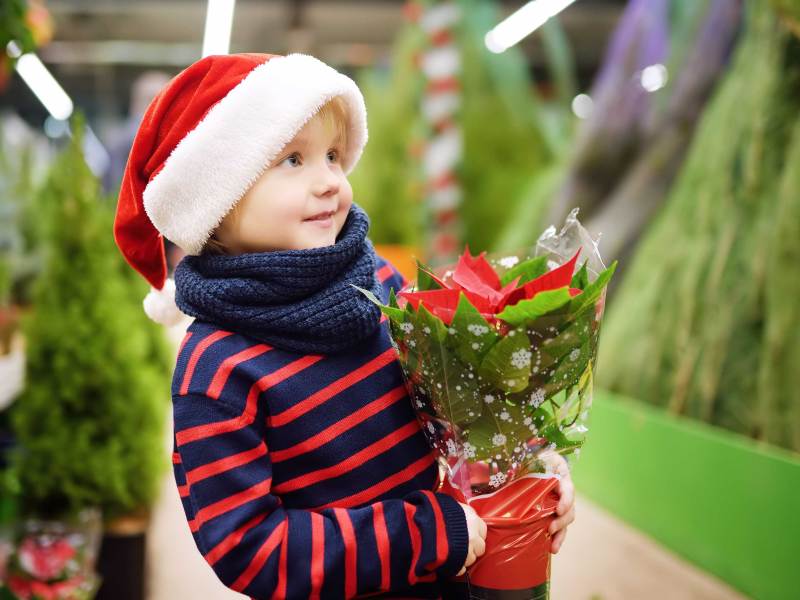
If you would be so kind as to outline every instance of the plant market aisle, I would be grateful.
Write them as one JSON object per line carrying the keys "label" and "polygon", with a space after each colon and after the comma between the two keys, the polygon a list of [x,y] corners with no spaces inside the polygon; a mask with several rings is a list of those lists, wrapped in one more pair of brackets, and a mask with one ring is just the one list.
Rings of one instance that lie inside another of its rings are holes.
{"label": "plant market aisle", "polygon": [[553,558],[551,570],[551,600],[744,600],[748,598],[712,575],[699,569],[583,496],[577,493],[575,506],[576,520],[570,525],[562,548]]}
{"label": "plant market aisle", "polygon": [[[744,600],[743,596],[715,578],[696,568],[578,494],[576,502],[577,520],[569,526],[568,535],[560,552],[553,556],[551,600],[641,600]],[[196,598],[204,600],[231,600],[245,597],[226,588],[197,551],[183,513],[178,494],[171,472],[167,472],[162,484],[161,495],[154,509],[148,537],[148,600],[173,600],[177,598]],[[191,319],[168,330],[176,351]],[[171,454],[172,421],[170,413],[169,423],[165,424],[165,453]]]}

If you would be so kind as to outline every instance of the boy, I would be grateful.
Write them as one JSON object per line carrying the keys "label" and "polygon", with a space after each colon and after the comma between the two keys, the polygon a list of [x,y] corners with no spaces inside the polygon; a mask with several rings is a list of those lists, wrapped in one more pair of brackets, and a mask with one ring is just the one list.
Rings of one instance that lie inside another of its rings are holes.
{"label": "boy", "polygon": [[[115,224],[115,237],[127,260],[154,285],[144,307],[156,320],[168,321],[176,306],[194,317],[179,352],[172,387],[175,432],[174,473],[197,546],[225,585],[256,598],[344,598],[380,594],[384,597],[441,597],[441,582],[466,569],[485,549],[486,526],[470,507],[436,491],[439,469],[409,403],[386,323],[378,309],[350,284],[373,290],[381,298],[404,284],[399,272],[375,254],[367,235],[369,219],[355,202],[346,176],[357,162],[367,138],[366,113],[360,91],[350,79],[310,56],[243,54],[205,57],[174,78],[149,107],[131,152]],[[166,278],[161,234],[188,252],[175,272],[175,289]]]}

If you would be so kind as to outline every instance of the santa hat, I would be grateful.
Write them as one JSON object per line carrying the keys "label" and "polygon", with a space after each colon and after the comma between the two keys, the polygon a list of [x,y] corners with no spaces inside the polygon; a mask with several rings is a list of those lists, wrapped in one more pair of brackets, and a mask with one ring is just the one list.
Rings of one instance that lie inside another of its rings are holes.
{"label": "santa hat", "polygon": [[342,97],[348,112],[347,147],[341,157],[344,173],[350,173],[359,159],[367,139],[366,110],[363,97],[353,80],[310,55],[299,54],[279,55],[246,53],[208,56],[192,64],[168,82],[148,106],[134,140],[123,177],[114,225],[114,237],[127,262],[149,282],[152,289],[143,302],[146,314],[164,325],[177,323],[183,316],[174,303],[175,283],[168,278],[163,236],[191,255],[199,254],[213,231],[275,157],[318,110],[333,97]]}

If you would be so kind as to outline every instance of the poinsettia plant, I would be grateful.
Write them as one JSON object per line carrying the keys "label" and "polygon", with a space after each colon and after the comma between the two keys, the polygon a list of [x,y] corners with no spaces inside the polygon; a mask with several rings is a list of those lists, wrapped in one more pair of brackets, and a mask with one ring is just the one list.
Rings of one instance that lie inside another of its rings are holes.
{"label": "poinsettia plant", "polygon": [[523,597],[547,598],[550,565],[546,542],[548,525],[554,516],[557,499],[552,498],[556,480],[554,452],[566,457],[577,455],[585,440],[600,326],[606,290],[617,264],[604,268],[595,243],[578,221],[573,210],[559,234],[551,227],[541,235],[535,248],[524,252],[473,256],[467,247],[456,264],[434,270],[419,262],[416,280],[397,293],[392,290],[385,305],[367,290],[362,290],[388,317],[391,336],[418,417],[431,445],[437,450],[444,477],[439,489],[471,504],[487,524],[486,552],[469,570],[470,585],[481,587],[482,597],[504,599],[509,589]]}
{"label": "poinsettia plant", "polygon": [[[467,497],[496,490],[504,483],[526,473],[545,471],[546,465],[536,460],[538,453],[551,448],[566,456],[577,451],[585,440],[587,412],[591,402],[591,385],[606,287],[617,265],[596,272],[602,263],[595,245],[586,243],[588,236],[572,214],[560,236],[550,235],[552,251],[512,254],[471,256],[468,246],[456,264],[436,271],[418,262],[417,280],[384,303],[362,289],[389,318],[392,336],[418,415],[453,478]],[[572,249],[562,242],[576,229],[581,235],[572,235]],[[577,269],[582,252],[588,254]],[[566,258],[556,253],[571,250]]]}
{"label": "poinsettia plant", "polygon": [[76,517],[58,521],[30,518],[19,524],[0,563],[0,598],[32,600],[76,600],[93,598],[99,586],[100,579],[93,569],[99,542],[100,527],[99,514],[95,511],[85,511]]}

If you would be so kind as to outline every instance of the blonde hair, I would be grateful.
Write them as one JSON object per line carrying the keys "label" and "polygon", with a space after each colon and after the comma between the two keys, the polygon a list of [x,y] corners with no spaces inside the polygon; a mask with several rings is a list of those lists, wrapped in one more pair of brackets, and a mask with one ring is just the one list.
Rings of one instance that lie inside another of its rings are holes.
{"label": "blonde hair", "polygon": [[[327,131],[333,131],[339,143],[340,156],[346,151],[348,140],[348,133],[349,119],[347,107],[344,100],[341,96],[336,96],[327,101],[311,118],[320,118]],[[201,250],[201,255],[223,255],[231,253],[229,248],[216,238],[216,227]],[[232,213],[236,212],[239,206],[238,201],[232,209]]]}
{"label": "blonde hair", "polygon": [[329,131],[333,129],[340,143],[341,148],[346,149],[348,141],[348,130],[349,120],[347,108],[344,99],[340,96],[336,96],[324,104],[314,116],[321,118],[326,127]]}

